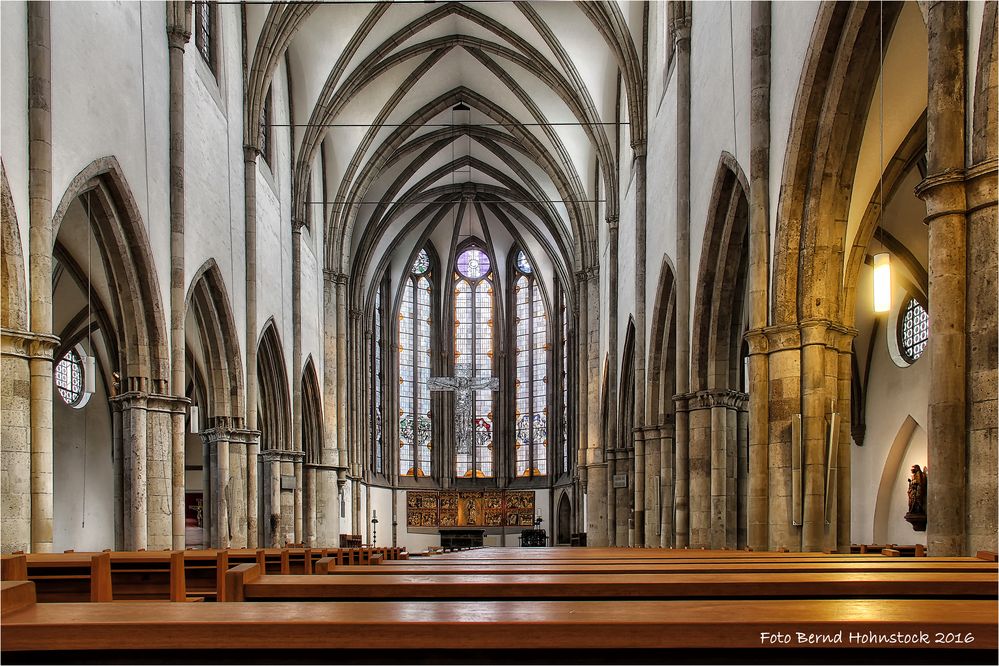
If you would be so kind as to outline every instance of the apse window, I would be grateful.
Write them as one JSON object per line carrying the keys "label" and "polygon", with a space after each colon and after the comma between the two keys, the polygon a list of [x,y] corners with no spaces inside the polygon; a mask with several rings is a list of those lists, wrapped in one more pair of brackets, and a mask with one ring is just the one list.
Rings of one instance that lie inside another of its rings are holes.
{"label": "apse window", "polygon": [[928,311],[914,298],[910,297],[903,310],[898,329],[898,338],[899,349],[905,361],[911,364],[921,356],[928,343],[929,325]]}
{"label": "apse window", "polygon": [[67,405],[76,408],[82,408],[85,404],[87,395],[84,390],[85,383],[83,357],[78,348],[72,348],[64,355],[55,366],[54,377],[56,387],[61,397]]}

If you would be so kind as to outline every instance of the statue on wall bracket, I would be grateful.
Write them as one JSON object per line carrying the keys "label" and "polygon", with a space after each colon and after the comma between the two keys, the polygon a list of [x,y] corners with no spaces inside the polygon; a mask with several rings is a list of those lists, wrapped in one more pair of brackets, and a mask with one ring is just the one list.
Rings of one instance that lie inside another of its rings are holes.
{"label": "statue on wall bracket", "polygon": [[914,531],[925,531],[927,519],[926,512],[927,484],[927,477],[926,470],[917,465],[913,465],[911,469],[912,475],[908,482],[908,511],[905,515],[905,520],[912,524]]}

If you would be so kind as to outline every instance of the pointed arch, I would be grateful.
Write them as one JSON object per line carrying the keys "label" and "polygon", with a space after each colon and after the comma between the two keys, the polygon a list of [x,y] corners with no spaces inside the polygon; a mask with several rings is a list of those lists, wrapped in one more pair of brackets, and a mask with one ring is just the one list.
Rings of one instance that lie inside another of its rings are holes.
{"label": "pointed arch", "polygon": [[205,379],[208,385],[203,388],[207,400],[205,417],[210,428],[221,427],[241,427],[244,411],[243,369],[235,323],[226,285],[216,261],[212,258],[206,261],[194,274],[185,300],[187,316],[194,316],[195,327],[203,353],[200,363],[205,369]]}
{"label": "pointed arch", "polygon": [[673,397],[675,393],[675,363],[676,327],[675,304],[676,293],[675,272],[668,258],[664,256],[661,267],[656,299],[652,315],[652,330],[647,395],[650,424],[665,425],[668,415],[673,413]]}
{"label": "pointed arch", "polygon": [[691,352],[692,377],[691,388],[695,391],[713,389],[736,389],[739,385],[739,350],[742,346],[748,263],[748,185],[744,174],[733,156],[723,152],[717,169],[705,232],[695,295]]}
{"label": "pointed arch", "polygon": [[618,430],[619,442],[615,445],[621,448],[634,448],[633,432],[635,424],[635,376],[634,369],[636,351],[635,346],[636,330],[633,316],[629,316],[622,352],[620,367],[619,390],[619,426]]}
{"label": "pointed arch", "polygon": [[556,517],[556,524],[555,543],[558,545],[569,545],[572,531],[572,523],[571,518],[572,514],[571,503],[569,499],[569,493],[562,492],[557,504]]}
{"label": "pointed arch", "polygon": [[7,329],[26,330],[28,325],[27,311],[28,299],[26,290],[23,254],[16,212],[4,165],[0,164],[0,228],[0,284],[0,296],[3,300],[0,304],[0,326]]}
{"label": "pointed arch", "polygon": [[997,53],[999,53],[999,37],[997,33],[997,1],[985,2],[984,14],[975,81],[975,90],[973,115],[972,158],[975,164],[997,156],[997,129],[999,110],[999,103],[996,98],[999,93],[999,83],[997,83]]}
{"label": "pointed arch", "polygon": [[772,290],[773,324],[778,325],[816,318],[835,320],[839,315],[842,278],[842,243],[849,211],[850,192],[865,127],[864,119],[875,91],[878,74],[880,29],[883,9],[884,41],[887,45],[904,3],[840,3],[822,3],[815,21],[795,103],[783,169],[777,219]]}
{"label": "pointed arch", "polygon": [[122,391],[137,391],[167,394],[170,374],[169,351],[158,279],[147,233],[136,202],[116,158],[110,156],[97,159],[86,167],[71,181],[53,215],[53,244],[72,204],[81,197],[88,197],[92,216],[92,231],[108,275],[109,289],[115,300],[111,305],[122,340],[119,345],[123,355]]}
{"label": "pointed arch", "polygon": [[322,454],[323,432],[323,418],[322,397],[314,361],[310,354],[301,375],[302,397],[302,432],[303,448],[305,455],[305,463],[312,465],[323,464]]}
{"label": "pointed arch", "polygon": [[290,402],[286,368],[281,342],[272,317],[264,326],[258,345],[257,356],[258,390],[258,427],[261,432],[261,450],[289,451],[292,449],[292,436]]}

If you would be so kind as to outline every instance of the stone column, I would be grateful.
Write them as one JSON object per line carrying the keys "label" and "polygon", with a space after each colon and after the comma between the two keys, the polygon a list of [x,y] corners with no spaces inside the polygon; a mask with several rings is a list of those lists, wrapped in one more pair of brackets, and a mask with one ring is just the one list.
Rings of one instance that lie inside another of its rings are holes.
{"label": "stone column", "polygon": [[675,537],[674,542],[676,548],[684,548],[691,544],[690,530],[691,526],[690,517],[690,432],[687,393],[674,396],[674,416],[675,420],[674,435],[674,476],[675,480],[674,495],[674,521]]}
{"label": "stone column", "polygon": [[[146,398],[146,436],[147,450],[146,457],[147,491],[147,549],[173,548],[175,541],[174,511],[180,512],[182,519],[184,514],[183,492],[181,493],[180,504],[176,506],[177,462],[174,445],[178,429],[182,440],[184,433],[184,418],[189,402],[185,397],[152,394]],[[183,447],[180,454],[180,484],[183,491]]]}
{"label": "stone column", "polygon": [[728,411],[718,396],[712,396],[712,403],[710,409],[710,461],[711,465],[709,474],[710,482],[710,544],[712,549],[721,549],[727,545],[729,499],[727,482],[729,469],[728,460],[728,440],[729,436]]}
{"label": "stone column", "polygon": [[851,500],[851,469],[852,439],[851,435],[852,365],[852,345],[855,335],[839,334],[837,343],[838,369],[838,388],[837,411],[840,415],[839,449],[837,453],[836,504],[836,537],[834,545],[838,553],[849,553],[851,544],[852,515]]}
{"label": "stone column", "polygon": [[687,409],[685,413],[687,420],[686,431],[689,435],[688,462],[688,471],[689,545],[693,548],[709,547],[711,543],[711,479],[712,457],[710,396],[706,392],[686,395]]}
{"label": "stone column", "polygon": [[635,252],[636,256],[635,277],[635,319],[634,384],[635,388],[634,403],[634,425],[636,429],[634,444],[635,469],[634,478],[634,546],[645,546],[645,495],[647,491],[645,482],[646,448],[643,429],[646,423],[646,278],[647,271],[646,162],[646,144],[634,144],[632,148],[634,157],[633,167],[636,186]]}
{"label": "stone column", "polygon": [[[237,548],[249,547],[250,539],[250,529],[248,517],[247,497],[249,496],[249,462],[251,457],[248,451],[251,447],[255,450],[259,445],[260,432],[234,427],[228,434],[229,452],[229,484],[232,488],[228,501],[228,512],[230,524],[229,539],[230,547]],[[256,453],[253,453],[253,458],[255,466]],[[258,529],[255,522],[252,530]],[[256,488],[253,495],[256,496]],[[256,539],[254,533],[254,544]]]}
{"label": "stone column", "polygon": [[586,320],[588,324],[585,343],[588,352],[587,385],[587,494],[587,545],[599,547],[608,545],[608,505],[607,501],[608,469],[603,449],[602,426],[600,415],[600,397],[601,373],[599,351],[600,324],[599,319],[599,269],[594,267],[587,270],[587,311]]}
{"label": "stone column", "polygon": [[148,454],[146,418],[147,396],[143,393],[133,391],[122,394],[111,399],[120,406],[121,414],[123,451],[127,481],[124,497],[127,504],[125,511],[125,547],[129,550],[147,549],[147,539],[148,491],[146,458]]}
{"label": "stone column", "polygon": [[231,494],[229,490],[229,472],[230,462],[228,433],[223,424],[217,424],[217,426],[203,431],[201,435],[204,446],[208,449],[211,462],[210,489],[212,502],[206,509],[211,513],[211,545],[215,548],[230,548],[230,534],[229,501]]}
{"label": "stone column", "polygon": [[303,514],[302,541],[307,548],[317,545],[316,534],[317,525],[316,502],[316,467],[311,464],[305,464],[303,469],[302,494],[302,510]]}
{"label": "stone column", "polygon": [[[185,283],[185,254],[184,245],[185,223],[185,172],[184,153],[185,145],[184,108],[184,52],[191,35],[190,18],[190,2],[177,3],[167,2],[166,7],[169,62],[170,252],[171,365],[171,384],[173,395],[184,399],[186,390]],[[172,549],[184,549],[185,543],[185,421],[183,412],[177,412],[172,425],[171,460],[172,494]]]}
{"label": "stone column", "polygon": [[749,366],[749,461],[747,497],[747,545],[754,550],[768,550],[768,425],[768,382],[765,337],[761,331],[768,325],[769,281],[769,236],[770,102],[771,4],[767,1],[755,0],[751,6],[752,43],[751,70],[750,133],[751,151],[750,155],[749,284],[749,333],[747,337],[750,349]]}
{"label": "stone column", "polygon": [[825,482],[826,417],[829,405],[827,398],[825,382],[825,353],[827,341],[827,323],[818,321],[806,321],[801,324],[802,435],[804,444],[803,473],[804,484],[802,534],[801,549],[807,552],[822,551],[824,544],[823,534],[824,530]]}
{"label": "stone column", "polygon": [[[325,269],[324,274],[323,338],[323,386],[324,406],[323,415],[324,421],[322,455],[324,463],[342,467],[343,463],[340,459],[337,441],[338,433],[338,392],[337,379],[338,357],[337,312],[336,273]],[[341,482],[346,478],[341,475]]]}
{"label": "stone column", "polygon": [[[676,389],[678,396],[683,396],[690,391],[690,185],[690,116],[691,94],[690,53],[690,17],[684,14],[674,20],[677,93],[677,135],[676,158],[677,189],[676,200],[677,211],[676,244],[677,249],[676,266]],[[676,513],[676,547],[681,548],[691,543],[688,531],[692,527],[689,514],[690,508],[688,478],[689,433],[685,398],[676,399],[675,439],[676,467],[675,509]]]}
{"label": "stone column", "polygon": [[929,50],[927,124],[927,178],[917,187],[917,194],[926,202],[929,231],[929,340],[930,386],[927,441],[927,539],[929,554],[936,556],[955,556],[966,554],[965,520],[966,516],[966,353],[965,349],[967,253],[964,175],[965,157],[965,104],[967,8],[963,4],[938,2],[929,5],[927,19]]}
{"label": "stone column", "polygon": [[575,532],[586,532],[585,512],[583,509],[588,481],[587,455],[588,447],[588,410],[589,393],[586,388],[589,382],[589,352],[587,343],[588,337],[588,285],[585,271],[580,271],[575,274],[576,300],[577,313],[575,334],[576,346],[576,379],[574,389],[569,395],[575,398],[577,409],[577,457],[576,466],[579,482],[578,501],[574,506],[576,517]]}
{"label": "stone column", "polygon": [[[302,223],[296,220],[292,226],[292,311],[293,333],[292,368],[292,449],[304,457],[302,426],[302,355],[302,316],[301,269]],[[294,523],[294,543],[303,543],[303,471],[300,458],[294,465],[294,474],[296,481],[293,500]]]}
{"label": "stone column", "polygon": [[2,444],[2,474],[3,482],[0,486],[0,501],[4,508],[2,516],[2,552],[32,551],[32,449],[30,436],[32,431],[32,395],[31,371],[33,360],[46,361],[51,368],[54,351],[59,341],[55,336],[42,336],[27,332],[2,329],[2,352],[0,356],[0,376],[3,380],[3,396],[0,402],[0,440]]}
{"label": "stone column", "polygon": [[673,547],[675,543],[675,496],[673,476],[673,471],[675,462],[673,434],[675,414],[667,414],[663,425],[658,429],[660,444],[660,474],[662,493],[661,523],[659,539],[659,547]]}
{"label": "stone column", "polygon": [[[257,324],[256,267],[256,177],[259,148],[253,145],[244,145],[245,230],[245,260],[246,268],[245,279],[246,301],[246,378],[245,385],[246,407],[246,429],[257,431],[257,342],[258,328]],[[248,546],[256,546],[258,530],[257,523],[259,514],[258,499],[257,458],[260,446],[252,443],[247,449],[247,493],[246,498],[247,512]],[[270,534],[266,528],[263,533]]]}
{"label": "stone column", "polygon": [[646,483],[647,446],[644,429],[637,427],[633,430],[634,452],[633,471],[634,481],[633,486],[634,492],[633,501],[633,520],[634,524],[633,533],[630,545],[634,547],[642,547],[646,544],[645,535]]}
{"label": "stone column", "polygon": [[967,382],[968,434],[966,458],[967,479],[966,502],[968,516],[967,531],[967,554],[975,553],[981,550],[997,551],[997,489],[995,471],[999,466],[996,443],[999,436],[997,421],[997,359],[999,355],[999,316],[997,312],[997,289],[995,277],[997,273],[997,163],[994,156],[970,167],[966,173],[968,270],[967,323]]}
{"label": "stone column", "polygon": [[608,504],[608,545],[623,545],[618,540],[618,524],[622,519],[617,510],[617,492],[613,485],[613,477],[618,471],[616,450],[619,446],[618,431],[619,424],[618,411],[619,357],[620,351],[618,343],[618,299],[613,297],[619,290],[618,216],[607,216],[608,236],[607,244],[608,262],[608,338],[607,347],[609,351],[606,401],[608,405],[605,427],[607,439],[604,444],[605,455],[609,455],[607,474],[609,479],[607,500]]}
{"label": "stone column", "polygon": [[338,452],[339,464],[346,469],[351,462],[348,455],[346,406],[347,400],[348,357],[347,352],[348,331],[347,276],[341,272],[335,275],[336,295],[336,329],[337,333],[336,346],[336,402],[334,406],[337,412],[336,423],[336,441]]}
{"label": "stone column", "polygon": [[801,334],[795,324],[768,327],[764,332],[769,353],[767,357],[769,436],[770,440],[767,454],[769,477],[768,497],[769,505],[769,548],[800,549],[800,528],[793,525],[792,508],[792,455],[791,451],[792,419],[801,410]]}
{"label": "stone column", "polygon": [[[51,4],[47,2],[27,3],[28,116],[29,269],[30,319],[31,332],[45,340],[52,333],[52,166],[50,15]],[[52,420],[53,368],[51,354],[40,349],[29,359],[31,406],[30,412],[31,488],[31,552],[51,552],[53,536],[53,443]]]}

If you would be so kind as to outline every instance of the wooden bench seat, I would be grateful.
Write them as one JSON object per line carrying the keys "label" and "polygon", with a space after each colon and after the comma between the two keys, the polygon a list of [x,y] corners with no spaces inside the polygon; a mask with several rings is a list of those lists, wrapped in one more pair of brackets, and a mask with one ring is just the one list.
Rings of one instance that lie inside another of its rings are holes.
{"label": "wooden bench seat", "polygon": [[994,598],[999,576],[994,573],[919,573],[897,572],[873,573],[721,573],[625,574],[614,576],[598,574],[518,574],[412,575],[262,576],[257,565],[240,565],[226,573],[226,601],[234,601],[464,599],[495,600],[506,599],[642,599],[799,597],[806,598],[881,597],[912,598]]}
{"label": "wooden bench seat", "polygon": [[790,571],[810,573],[845,571],[856,572],[882,572],[895,571],[951,573],[966,572],[991,573],[999,571],[996,564],[973,559],[960,562],[904,559],[892,560],[886,558],[877,560],[841,561],[814,561],[790,563],[770,560],[739,563],[731,561],[709,562],[694,560],[681,560],[635,564],[573,563],[526,563],[506,562],[487,565],[437,562],[410,564],[406,562],[387,562],[378,567],[331,567],[325,573],[340,575],[350,574],[367,575],[421,575],[486,573],[504,575],[539,573],[557,574],[562,573],[624,574],[663,573],[729,572],[750,571],[777,573]]}
{"label": "wooden bench seat", "polygon": [[[947,646],[995,651],[997,600],[857,599],[814,600],[810,599],[663,601],[572,601],[424,602],[184,604],[152,602],[138,606],[127,604],[35,604],[20,602],[2,615],[3,642],[0,648],[7,656],[25,651],[64,650],[113,650],[120,651],[176,650],[345,649],[376,650],[385,648],[386,636],[391,635],[393,649],[462,648],[468,650],[566,648],[587,649],[760,648],[762,632],[830,636],[843,631],[843,643],[826,644],[822,647],[850,647],[849,636],[888,636],[899,632],[934,640],[937,633],[974,637],[974,642]],[[25,596],[25,590],[3,588],[5,608],[9,592]]]}

